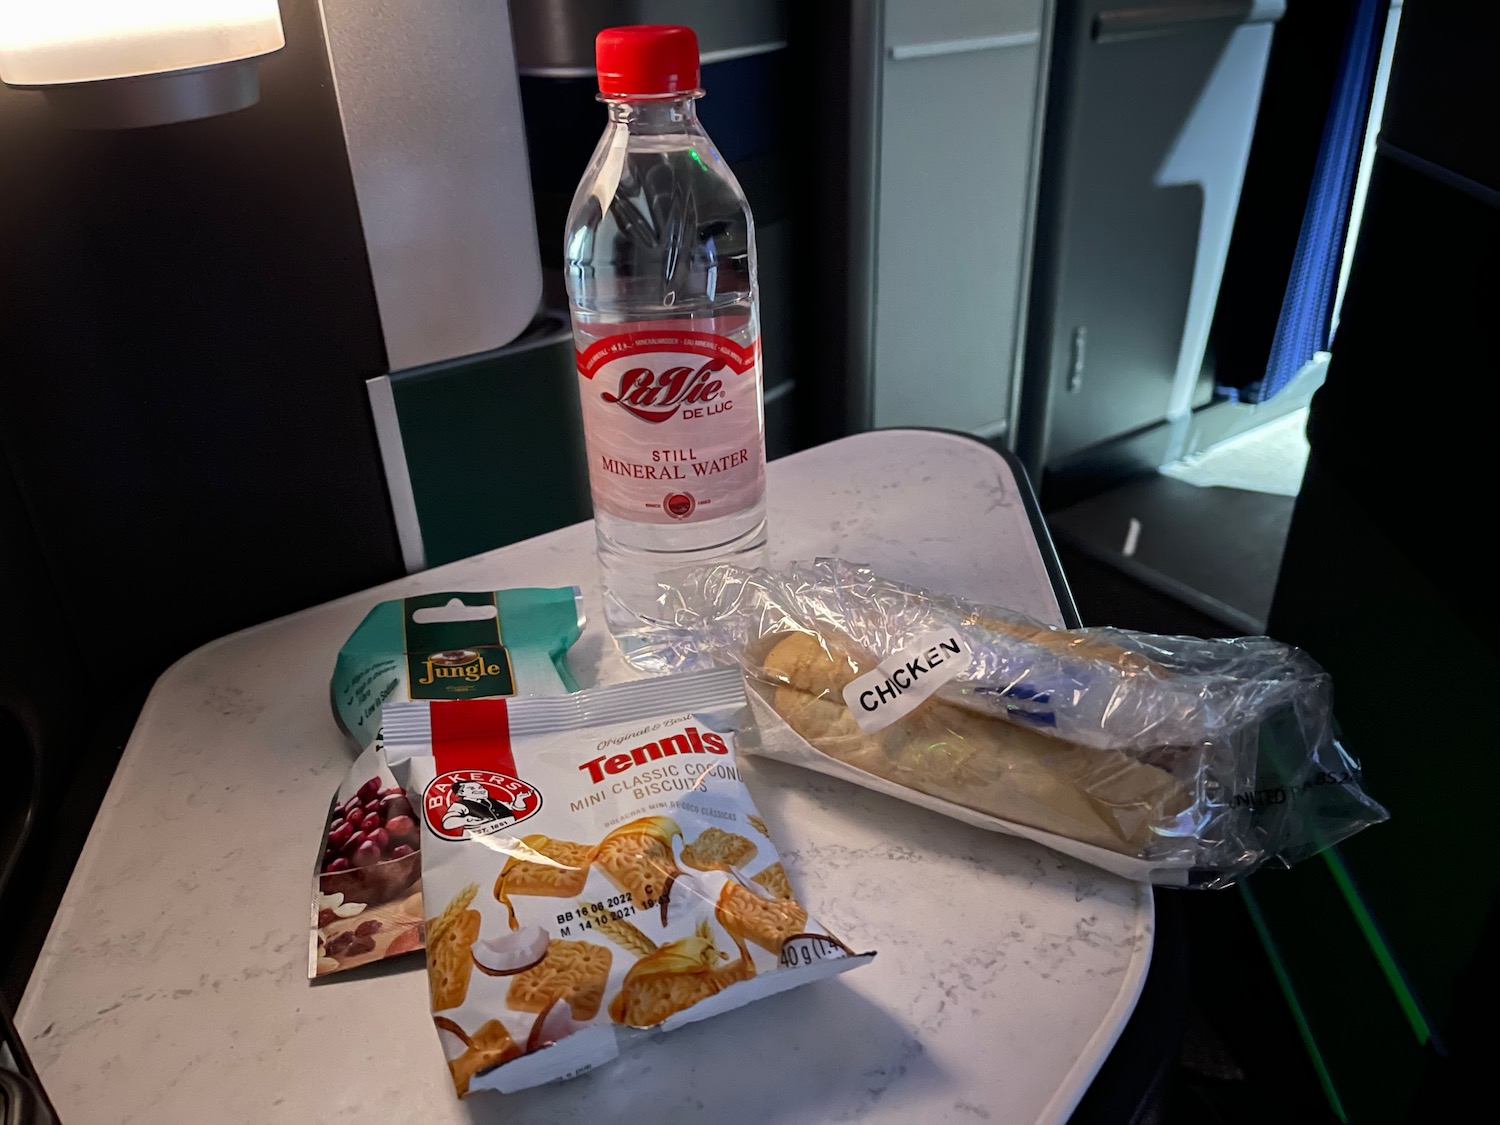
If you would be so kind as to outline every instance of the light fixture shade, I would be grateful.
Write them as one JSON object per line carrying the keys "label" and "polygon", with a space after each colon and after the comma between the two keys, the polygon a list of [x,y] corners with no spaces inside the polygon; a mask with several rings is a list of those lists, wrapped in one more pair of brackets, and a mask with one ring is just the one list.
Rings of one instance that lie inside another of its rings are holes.
{"label": "light fixture shade", "polygon": [[40,87],[138,77],[217,66],[251,58],[281,49],[284,41],[277,0],[0,0],[0,79],[9,85]]}

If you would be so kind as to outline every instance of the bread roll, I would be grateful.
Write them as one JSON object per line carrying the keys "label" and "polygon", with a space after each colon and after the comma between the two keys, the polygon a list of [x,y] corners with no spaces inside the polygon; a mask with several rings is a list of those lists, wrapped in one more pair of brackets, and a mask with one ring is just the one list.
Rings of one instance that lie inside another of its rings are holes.
{"label": "bread roll", "polygon": [[1170,773],[1116,751],[1082,747],[944,702],[929,700],[890,726],[870,735],[860,730],[840,693],[866,663],[840,640],[792,632],[773,646],[762,661],[768,678],[778,683],[770,702],[799,736],[823,753],[876,776],[995,817],[1135,856],[1153,840],[1152,827],[1165,824],[1190,806],[1189,793]]}

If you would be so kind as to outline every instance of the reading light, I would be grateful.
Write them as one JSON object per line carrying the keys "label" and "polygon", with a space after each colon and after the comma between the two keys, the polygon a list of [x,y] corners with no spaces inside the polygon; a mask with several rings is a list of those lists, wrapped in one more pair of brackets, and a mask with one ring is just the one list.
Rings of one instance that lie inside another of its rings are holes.
{"label": "reading light", "polygon": [[258,57],[282,48],[284,41],[277,0],[0,0],[0,80],[10,86],[41,90],[64,123],[79,128],[129,128],[196,119],[242,109],[259,101]]}

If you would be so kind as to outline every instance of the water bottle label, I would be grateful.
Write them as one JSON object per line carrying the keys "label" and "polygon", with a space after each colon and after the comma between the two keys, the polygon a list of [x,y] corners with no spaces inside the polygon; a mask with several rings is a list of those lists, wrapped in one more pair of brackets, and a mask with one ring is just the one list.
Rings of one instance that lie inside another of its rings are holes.
{"label": "water bottle label", "polygon": [[627,330],[597,339],[578,334],[577,364],[594,507],[636,522],[667,524],[704,521],[733,514],[754,505],[764,493],[765,463],[759,339],[741,343],[728,335],[688,330],[679,322],[636,323]]}

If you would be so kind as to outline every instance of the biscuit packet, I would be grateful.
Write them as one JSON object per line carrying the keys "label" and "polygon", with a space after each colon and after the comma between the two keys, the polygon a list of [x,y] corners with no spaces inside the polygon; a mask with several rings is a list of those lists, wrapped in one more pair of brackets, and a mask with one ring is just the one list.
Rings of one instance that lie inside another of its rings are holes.
{"label": "biscuit packet", "polygon": [[857,953],[810,916],[796,894],[739,773],[736,742],[749,717],[739,669],[725,669],[598,688],[559,698],[388,704],[381,723],[383,748],[419,815],[427,909],[427,960],[432,1013],[458,1097],[483,1088],[508,1092],[582,1074],[650,1036],[867,963],[875,954]]}
{"label": "biscuit packet", "polygon": [[328,804],[314,879],[308,966],[309,977],[323,976],[423,948],[418,818],[375,743],[382,704],[392,699],[465,699],[520,695],[564,694],[577,688],[564,662],[584,623],[578,587],[428,593],[383,602],[373,607],[340,649],[329,685],[335,723],[361,751]]}

